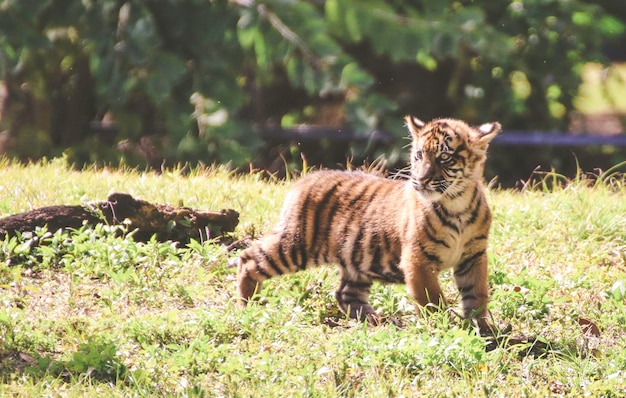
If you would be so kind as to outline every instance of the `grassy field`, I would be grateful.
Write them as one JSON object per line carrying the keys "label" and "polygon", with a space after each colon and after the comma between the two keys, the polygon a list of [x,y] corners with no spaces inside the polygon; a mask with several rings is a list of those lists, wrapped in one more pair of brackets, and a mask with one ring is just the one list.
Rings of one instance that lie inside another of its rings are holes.
{"label": "grassy field", "polygon": [[[626,388],[626,195],[622,180],[611,179],[590,188],[586,181],[572,181],[566,186],[547,190],[545,184],[554,182],[550,177],[522,192],[491,190],[489,197],[494,216],[490,246],[491,313],[498,326],[512,326],[511,335],[535,336],[551,349],[525,356],[526,345],[503,346],[486,352],[485,341],[445,312],[425,318],[417,314],[402,286],[375,284],[372,303],[382,313],[402,320],[402,328],[391,325],[373,327],[348,321],[338,313],[333,296],[338,280],[336,270],[330,266],[273,280],[266,284],[263,301],[243,311],[236,308],[234,271],[226,266],[229,258],[236,255],[211,242],[195,242],[187,247],[155,242],[140,244],[115,236],[107,227],[79,231],[68,237],[54,232],[0,242],[0,396],[121,396],[297,397],[530,396],[625,396]],[[67,167],[61,159],[25,167],[0,160],[0,217],[51,204],[77,204],[103,199],[113,191],[127,192],[150,201],[211,210],[234,208],[242,214],[236,237],[265,232],[276,219],[289,182],[266,182],[257,175],[234,176],[223,170],[194,170],[185,176],[176,171],[159,174],[91,169],[79,172]],[[457,309],[458,295],[447,273],[441,276],[453,310]],[[32,245],[38,239],[47,245]]]}

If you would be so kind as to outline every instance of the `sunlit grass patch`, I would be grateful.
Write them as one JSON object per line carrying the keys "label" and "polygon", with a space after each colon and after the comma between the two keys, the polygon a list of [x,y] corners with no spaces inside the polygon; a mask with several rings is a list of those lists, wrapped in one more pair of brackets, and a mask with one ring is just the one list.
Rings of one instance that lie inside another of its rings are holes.
{"label": "sunlit grass patch", "polygon": [[[440,276],[451,310],[424,317],[416,310],[402,285],[373,285],[371,303],[382,314],[399,320],[400,328],[391,323],[376,328],[348,320],[338,310],[333,296],[339,280],[336,267],[324,267],[267,281],[259,300],[242,310],[236,306],[235,271],[226,264],[234,254],[211,242],[192,242],[189,246],[151,241],[141,244],[112,233],[108,226],[65,233],[44,230],[0,243],[0,395],[137,396],[153,395],[232,396],[361,396],[450,396],[487,395],[503,396],[596,395],[626,394],[626,342],[626,192],[618,175],[595,182],[579,178],[570,182],[551,175],[521,191],[493,190],[488,193],[494,217],[489,245],[491,313],[499,327],[511,326],[511,335],[534,336],[550,344],[550,350],[527,356],[528,347],[502,345],[486,352],[485,342],[450,312],[458,309],[458,293],[447,272]],[[236,176],[223,169],[194,169],[185,173],[173,170],[160,175],[130,170],[73,170],[58,160],[25,166],[5,162],[0,170],[0,211],[4,215],[52,204],[77,204],[105,198],[111,191],[124,191],[156,203],[182,204],[200,209],[233,208],[241,213],[235,236],[260,235],[271,228],[290,182],[266,181],[256,174]]]}

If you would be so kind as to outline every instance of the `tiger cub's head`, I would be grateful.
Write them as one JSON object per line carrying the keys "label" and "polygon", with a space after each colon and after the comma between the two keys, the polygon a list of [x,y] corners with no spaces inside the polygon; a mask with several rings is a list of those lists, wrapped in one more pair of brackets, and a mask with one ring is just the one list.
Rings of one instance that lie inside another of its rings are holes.
{"label": "tiger cub's head", "polygon": [[444,197],[452,198],[460,196],[471,186],[482,179],[488,144],[502,129],[498,122],[487,123],[477,127],[473,127],[462,121],[453,119],[436,119],[426,123],[412,116],[406,116],[405,121],[412,136],[411,165],[411,182],[414,188],[423,196],[431,200],[438,200]]}

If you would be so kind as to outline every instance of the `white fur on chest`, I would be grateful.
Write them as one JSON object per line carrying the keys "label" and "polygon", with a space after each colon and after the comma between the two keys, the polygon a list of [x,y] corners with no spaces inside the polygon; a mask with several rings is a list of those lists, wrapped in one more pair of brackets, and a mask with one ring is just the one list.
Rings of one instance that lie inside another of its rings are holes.
{"label": "white fur on chest", "polygon": [[451,247],[441,247],[438,254],[442,261],[441,266],[441,270],[453,268],[458,265],[461,260],[465,250],[465,245],[471,238],[473,234],[473,231],[462,230],[460,234],[446,234],[445,242]]}

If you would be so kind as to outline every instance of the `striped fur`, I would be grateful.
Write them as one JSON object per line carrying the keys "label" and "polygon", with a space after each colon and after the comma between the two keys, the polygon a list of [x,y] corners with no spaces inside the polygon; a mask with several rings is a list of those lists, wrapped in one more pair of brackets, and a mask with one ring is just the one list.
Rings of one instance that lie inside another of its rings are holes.
{"label": "striped fur", "polygon": [[465,317],[476,319],[483,330],[488,328],[486,309],[489,295],[486,250],[491,218],[482,183],[484,163],[489,142],[500,130],[499,123],[490,123],[474,128],[459,120],[439,119],[426,123],[408,115],[405,119],[412,138],[410,179],[406,180],[389,180],[359,172],[323,171],[312,173],[298,181],[286,197],[278,224],[271,232],[242,252],[238,260],[238,288],[242,307],[260,288],[264,280],[323,264],[338,264],[342,280],[336,295],[340,309],[353,318],[378,322],[378,317],[369,304],[370,289],[373,281],[405,283],[411,296],[422,306],[433,304],[437,307],[444,303],[437,275],[443,270],[451,269],[459,290]]}

